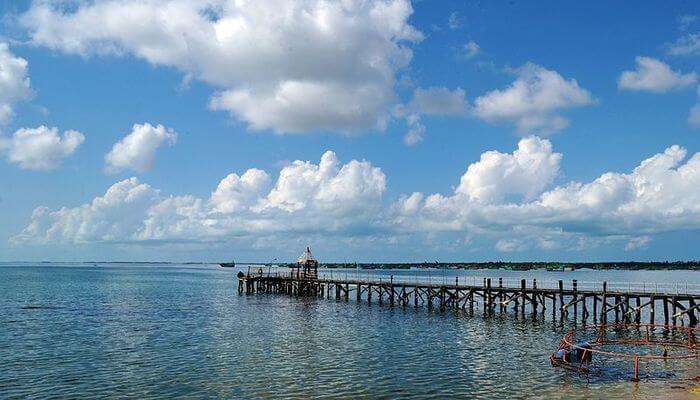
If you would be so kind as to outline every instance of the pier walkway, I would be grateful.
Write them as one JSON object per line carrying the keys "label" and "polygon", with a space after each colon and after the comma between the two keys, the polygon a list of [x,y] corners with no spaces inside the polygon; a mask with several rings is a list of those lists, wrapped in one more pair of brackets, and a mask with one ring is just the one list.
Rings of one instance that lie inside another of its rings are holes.
{"label": "pier walkway", "polygon": [[700,291],[697,285],[670,285],[639,283],[596,283],[558,280],[543,282],[497,278],[443,277],[404,275],[393,276],[368,274],[319,271],[317,278],[302,277],[283,272],[260,269],[246,274],[239,279],[238,288],[240,294],[273,293],[299,297],[333,298],[339,301],[354,301],[397,307],[426,307],[430,309],[467,311],[473,314],[476,310],[486,316],[510,311],[518,314],[549,315],[554,319],[601,323],[637,323],[662,324],[668,328],[697,325],[700,302]]}

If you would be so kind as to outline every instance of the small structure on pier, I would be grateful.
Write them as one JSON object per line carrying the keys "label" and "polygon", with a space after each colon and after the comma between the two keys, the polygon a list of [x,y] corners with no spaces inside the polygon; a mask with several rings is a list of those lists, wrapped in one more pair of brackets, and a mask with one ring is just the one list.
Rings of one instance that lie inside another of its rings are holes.
{"label": "small structure on pier", "polygon": [[306,249],[299,258],[296,264],[291,265],[292,273],[292,277],[299,279],[317,279],[318,275],[318,267],[319,263],[313,256],[309,246],[307,246]]}

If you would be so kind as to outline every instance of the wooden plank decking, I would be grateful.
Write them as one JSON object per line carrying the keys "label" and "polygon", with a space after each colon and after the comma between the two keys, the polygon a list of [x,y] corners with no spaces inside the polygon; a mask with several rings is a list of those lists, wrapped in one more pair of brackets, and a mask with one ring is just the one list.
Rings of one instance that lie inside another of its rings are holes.
{"label": "wooden plank decking", "polygon": [[388,280],[347,279],[311,279],[281,275],[248,275],[239,280],[239,294],[272,293],[308,297],[330,298],[347,301],[351,298],[358,302],[376,303],[393,307],[415,307],[424,306],[430,309],[467,311],[473,314],[475,309],[485,316],[511,311],[523,315],[527,313],[537,316],[551,315],[552,319],[569,319],[582,322],[606,323],[610,322],[662,324],[669,329],[678,326],[697,326],[700,303],[700,293],[668,293],[643,290],[607,290],[607,283],[603,283],[601,290],[578,290],[576,279],[566,285],[560,280],[557,289],[537,287],[537,281],[520,280],[520,286],[504,285],[503,279],[484,278],[482,284],[462,285],[456,277],[454,284],[436,284],[420,282],[394,282],[393,277]]}

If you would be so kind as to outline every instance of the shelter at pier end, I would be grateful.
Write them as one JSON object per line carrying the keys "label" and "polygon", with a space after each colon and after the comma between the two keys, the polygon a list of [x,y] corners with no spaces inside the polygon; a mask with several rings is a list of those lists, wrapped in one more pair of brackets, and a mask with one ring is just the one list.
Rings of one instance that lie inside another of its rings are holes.
{"label": "shelter at pier end", "polygon": [[314,258],[312,254],[309,246],[307,246],[306,249],[298,259],[296,264],[291,264],[292,276],[293,278],[302,279],[317,279],[318,275],[318,261]]}

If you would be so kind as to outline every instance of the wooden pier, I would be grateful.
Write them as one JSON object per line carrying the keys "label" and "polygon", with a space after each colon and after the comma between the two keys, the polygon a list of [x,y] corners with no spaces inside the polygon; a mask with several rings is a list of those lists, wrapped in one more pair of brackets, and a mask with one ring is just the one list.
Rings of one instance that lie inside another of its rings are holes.
{"label": "wooden pier", "polygon": [[558,288],[538,288],[537,280],[527,281],[523,278],[518,285],[504,285],[504,279],[485,278],[478,284],[460,284],[458,276],[451,284],[439,284],[399,281],[395,282],[392,275],[388,280],[307,278],[285,274],[263,275],[262,270],[259,275],[247,274],[239,278],[238,289],[240,294],[270,293],[301,297],[333,298],[338,301],[354,301],[397,307],[425,307],[442,311],[454,310],[472,313],[479,312],[486,316],[511,312],[522,315],[545,316],[551,315],[552,319],[568,320],[585,323],[591,322],[595,323],[662,324],[669,329],[678,326],[696,326],[698,322],[697,316],[700,305],[700,294],[690,293],[667,293],[651,291],[630,291],[608,290],[607,283],[603,282],[601,290],[580,290],[575,279],[570,282],[558,281]]}

